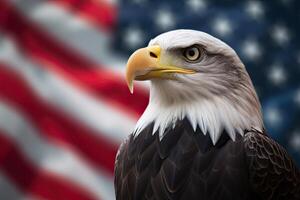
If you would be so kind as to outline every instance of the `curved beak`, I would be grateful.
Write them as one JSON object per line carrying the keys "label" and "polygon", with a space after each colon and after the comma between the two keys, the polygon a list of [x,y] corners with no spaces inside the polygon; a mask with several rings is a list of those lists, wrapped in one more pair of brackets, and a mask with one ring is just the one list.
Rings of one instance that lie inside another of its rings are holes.
{"label": "curved beak", "polygon": [[159,78],[170,79],[172,78],[171,74],[174,73],[188,74],[192,74],[196,72],[189,69],[180,68],[175,66],[171,66],[165,65],[160,64],[161,50],[160,46],[156,45],[148,47],[139,49],[134,52],[129,58],[127,63],[126,72],[126,79],[130,92],[133,93],[133,80],[147,80],[155,78]]}

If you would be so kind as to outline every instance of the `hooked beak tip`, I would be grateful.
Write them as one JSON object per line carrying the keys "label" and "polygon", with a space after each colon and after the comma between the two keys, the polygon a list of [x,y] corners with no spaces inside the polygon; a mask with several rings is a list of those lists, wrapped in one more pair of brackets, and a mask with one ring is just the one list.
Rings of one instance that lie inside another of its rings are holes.
{"label": "hooked beak tip", "polygon": [[134,86],[133,84],[134,78],[130,76],[127,76],[126,78],[126,82],[128,87],[131,94],[133,94]]}
{"label": "hooked beak tip", "polygon": [[134,89],[132,81],[129,85],[128,83],[128,87],[129,89],[131,94],[133,94],[134,90]]}

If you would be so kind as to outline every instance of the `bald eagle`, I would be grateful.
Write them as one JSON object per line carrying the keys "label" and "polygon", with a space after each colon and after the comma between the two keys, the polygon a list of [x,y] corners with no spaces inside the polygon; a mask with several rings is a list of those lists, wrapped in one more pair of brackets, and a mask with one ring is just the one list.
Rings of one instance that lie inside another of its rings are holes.
{"label": "bald eagle", "polygon": [[115,170],[115,188],[117,200],[142,200],[146,199],[167,200],[251,200],[296,200],[300,200],[300,173],[292,159],[282,147],[268,136],[264,128],[259,100],[247,71],[234,50],[222,41],[206,33],[192,30],[175,30],[162,34],[151,40],[148,46],[137,50],[130,57],[127,64],[126,79],[131,92],[133,92],[133,80],[151,80],[149,104],[138,122],[134,131],[122,144],[116,157]]}

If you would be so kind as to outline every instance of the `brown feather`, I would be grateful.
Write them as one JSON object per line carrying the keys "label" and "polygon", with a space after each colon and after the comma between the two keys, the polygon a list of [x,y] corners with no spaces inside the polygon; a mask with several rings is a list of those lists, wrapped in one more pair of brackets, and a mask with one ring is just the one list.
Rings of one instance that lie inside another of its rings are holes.
{"label": "brown feather", "polygon": [[116,159],[115,176],[116,200],[133,200],[154,199],[161,200],[165,199],[174,200],[194,199],[213,200],[246,200],[250,199],[265,200],[285,199],[294,200],[299,199],[299,174],[292,160],[290,159],[285,150],[267,136],[255,131],[245,132],[245,137],[238,137],[235,142],[231,140],[225,132],[224,132],[216,145],[213,145],[208,135],[204,135],[199,128],[195,133],[187,119],[178,122],[175,128],[169,128],[164,138],[160,141],[157,133],[152,135],[153,124],[150,125],[137,136],[135,137],[131,135],[122,145]]}

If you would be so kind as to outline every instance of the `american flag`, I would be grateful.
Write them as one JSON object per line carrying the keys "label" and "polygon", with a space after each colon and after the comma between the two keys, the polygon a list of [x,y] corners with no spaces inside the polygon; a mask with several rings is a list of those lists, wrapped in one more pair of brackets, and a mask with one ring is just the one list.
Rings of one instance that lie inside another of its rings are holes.
{"label": "american flag", "polygon": [[119,144],[132,131],[137,120],[148,103],[148,90],[145,84],[138,85],[133,96],[129,93],[123,75],[127,57],[135,49],[146,45],[149,40],[159,33],[178,28],[187,28],[205,31],[225,41],[236,50],[245,64],[255,85],[263,106],[266,127],[270,135],[286,148],[300,165],[300,41],[299,37],[300,1],[291,0],[257,1],[258,0],[243,1],[223,0],[219,1],[197,0],[166,1],[160,0],[126,0],[120,1],[104,0],[0,0],[0,200],[29,199],[77,200],[94,199],[109,200],[114,199],[113,178],[114,159]]}

